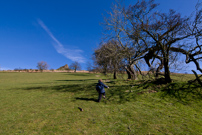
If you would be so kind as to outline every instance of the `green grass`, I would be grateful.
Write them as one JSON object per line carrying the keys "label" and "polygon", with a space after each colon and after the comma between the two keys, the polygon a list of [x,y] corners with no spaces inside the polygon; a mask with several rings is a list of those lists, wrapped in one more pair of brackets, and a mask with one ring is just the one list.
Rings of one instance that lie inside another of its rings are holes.
{"label": "green grass", "polygon": [[[202,102],[202,91],[199,85],[185,83],[189,79],[194,78],[194,75],[176,75],[172,76],[174,83],[167,85],[161,85],[155,84],[151,81],[135,81],[113,80],[100,74],[74,73],[0,73],[0,134],[6,135],[17,134],[46,135],[57,134],[90,134],[99,135],[107,134],[111,135],[126,134],[144,135],[155,134],[166,134],[170,135],[174,134],[195,134],[202,134],[202,115],[201,110]],[[98,96],[95,87],[98,79],[111,80],[111,81],[104,82],[111,88],[106,90],[107,99],[102,99],[101,103],[96,102]],[[78,107],[82,108],[84,111],[80,111]]]}

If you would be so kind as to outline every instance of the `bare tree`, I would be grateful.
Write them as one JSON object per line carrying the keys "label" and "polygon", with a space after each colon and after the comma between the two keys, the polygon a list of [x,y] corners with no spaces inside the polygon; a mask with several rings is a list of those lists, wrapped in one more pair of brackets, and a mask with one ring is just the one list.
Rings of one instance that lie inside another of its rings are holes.
{"label": "bare tree", "polygon": [[[123,12],[125,20],[130,24],[130,31],[126,31],[128,36],[129,36],[129,40],[133,41],[134,43],[143,48],[143,50],[137,49],[135,50],[135,54],[138,52],[141,59],[143,55],[147,65],[151,68],[152,68],[152,64],[156,59],[160,62],[159,66],[156,70],[156,76],[158,76],[160,70],[164,67],[164,72],[165,80],[167,83],[171,82],[169,64],[171,56],[170,47],[173,46],[177,45],[177,41],[179,41],[188,37],[189,36],[183,33],[184,27],[186,23],[186,18],[183,18],[172,10],[167,14],[163,13],[158,13],[153,10],[157,7],[157,3],[156,5],[153,0],[148,1],[142,0],[141,2],[139,1],[134,5],[133,6],[129,6],[127,9],[123,9]],[[152,63],[149,62],[152,58]],[[136,57],[138,56],[134,55],[132,55]],[[128,27],[126,30],[129,29]]]}
{"label": "bare tree", "polygon": [[[201,33],[201,10],[198,11],[194,20],[194,23],[191,23],[192,18],[185,17],[181,17],[181,15],[173,10],[170,10],[169,13],[154,12],[158,4],[154,4],[154,0],[145,1],[147,0],[143,0],[138,2],[134,5],[130,6],[126,8],[121,6],[120,2],[113,8],[113,12],[110,13],[110,18],[105,19],[106,25],[106,29],[113,33],[108,37],[116,38],[119,42],[124,51],[124,56],[127,62],[126,69],[129,79],[136,79],[135,71],[133,70],[135,65],[138,69],[137,64],[140,59],[144,58],[147,64],[150,68],[154,67],[151,65],[157,61],[158,61],[159,65],[156,69],[156,78],[160,74],[160,70],[164,68],[164,75],[166,84],[171,82],[170,71],[170,67],[171,63],[177,61],[177,53],[181,53],[186,55],[189,60],[185,61],[188,62],[193,61],[196,65],[198,70],[201,70],[197,61],[202,57],[194,58],[192,57],[201,55],[200,39]],[[190,37],[195,37],[196,41],[196,46],[191,46],[186,42]],[[188,50],[184,48],[189,48]],[[184,44],[180,43],[184,42]]]}
{"label": "bare tree", "polygon": [[108,42],[104,43],[101,44],[99,48],[94,51],[95,61],[97,64],[98,65],[102,67],[105,74],[107,73],[105,72],[113,72],[114,79],[117,79],[117,73],[118,73],[120,68],[123,67],[123,61],[122,63],[123,58],[122,51],[120,47],[116,44],[120,44],[117,41],[113,40],[109,40]]}
{"label": "bare tree", "polygon": [[[128,19],[125,12],[125,8],[121,8],[123,7],[119,4],[121,3],[116,3],[118,4],[114,5],[112,12],[109,13],[110,17],[109,18],[105,18],[105,24],[104,22],[105,28],[108,32],[109,31],[110,35],[108,34],[107,33],[106,37],[112,38],[118,41],[119,42],[118,46],[122,49],[123,55],[125,59],[125,68],[128,75],[128,79],[133,79],[133,80],[137,79],[137,77],[136,72],[134,66],[138,67],[138,62],[142,57],[143,54],[146,53],[145,46],[144,42],[146,41],[145,37],[141,35],[140,31],[133,26]],[[141,43],[138,38],[142,38],[143,39]],[[130,40],[133,38],[134,38],[134,40]],[[135,29],[136,31],[133,30]]]}
{"label": "bare tree", "polygon": [[76,71],[77,70],[81,70],[81,65],[76,61],[72,63],[69,68],[73,70],[74,70],[75,73]]}
{"label": "bare tree", "polygon": [[[186,41],[187,46],[183,45],[186,43],[181,43],[181,46],[177,48],[178,47],[171,47],[171,50],[175,52],[178,52],[185,55],[186,57],[185,63],[189,64],[187,63],[193,62],[195,65],[197,70],[202,73],[202,69],[200,65],[202,57],[202,28],[201,24],[202,20],[202,12],[201,3],[197,3],[195,12],[190,16],[190,21],[186,28],[187,28],[187,33],[191,33],[189,37],[189,40]],[[202,85],[200,78],[202,76],[198,76],[195,70],[193,70],[191,71],[195,74],[196,78],[194,81],[197,81]]]}
{"label": "bare tree", "polygon": [[42,72],[44,71],[42,70],[47,70],[49,66],[47,63],[48,62],[42,61],[37,63],[37,68]]}

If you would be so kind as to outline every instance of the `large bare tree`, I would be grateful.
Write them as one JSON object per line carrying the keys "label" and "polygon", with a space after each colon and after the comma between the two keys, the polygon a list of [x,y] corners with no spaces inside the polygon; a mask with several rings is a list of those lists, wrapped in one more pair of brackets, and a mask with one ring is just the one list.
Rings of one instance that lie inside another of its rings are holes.
{"label": "large bare tree", "polygon": [[[200,7],[201,3],[197,3],[195,12],[189,17],[190,19],[189,25],[186,26],[187,31],[185,32],[190,33],[191,37],[190,35],[187,41],[186,39],[186,46],[184,45],[185,43],[183,42],[180,47],[171,47],[171,50],[174,52],[178,52],[183,54],[186,56],[185,63],[188,63],[193,62],[195,65],[197,70],[202,73],[202,69],[200,65],[201,64],[202,54],[202,24],[201,26],[202,18],[202,8]],[[196,80],[202,85],[200,79],[201,75],[199,78],[195,70],[192,70],[192,71],[196,76]]]}
{"label": "large bare tree", "polygon": [[[159,65],[156,70],[156,78],[160,74],[160,70],[164,68],[164,75],[166,84],[171,82],[170,71],[170,63],[172,63],[176,60],[177,53],[181,53],[189,57],[189,61],[193,61],[197,66],[197,59],[194,59],[193,56],[199,56],[201,49],[200,51],[199,39],[201,32],[200,24],[201,20],[201,12],[199,9],[194,19],[194,23],[190,21],[194,18],[188,17],[183,17],[178,13],[173,10],[171,10],[167,13],[156,12],[156,8],[158,4],[154,4],[154,0],[147,1],[143,0],[138,2],[134,5],[130,6],[126,8],[121,6],[119,2],[113,9],[113,12],[110,13],[111,17],[105,20],[106,24],[108,30],[112,31],[112,37],[116,37],[125,52],[125,57],[128,63],[126,70],[129,74],[129,79],[131,74],[135,80],[134,66],[140,59],[144,58],[147,65],[151,68],[154,61],[159,61]],[[186,42],[193,36],[197,41],[195,46],[191,46]],[[198,65],[196,69],[200,69]],[[189,49],[183,49],[189,47]],[[183,42],[185,44],[180,44]]]}
{"label": "large bare tree", "polygon": [[[134,27],[127,18],[125,11],[125,9],[121,7],[120,3],[116,3],[118,4],[113,6],[112,12],[108,13],[110,14],[110,17],[109,18],[105,18],[105,29],[111,32],[107,32],[110,33],[105,36],[111,38],[112,38],[118,41],[119,43],[120,44],[116,44],[122,49],[122,55],[124,56],[125,60],[125,68],[128,75],[128,79],[132,79],[133,80],[137,79],[137,77],[136,72],[134,66],[138,67],[137,64],[140,59],[143,58],[143,54],[146,53],[145,46],[146,44],[144,43],[146,40],[144,36],[141,36],[141,32],[136,29],[136,31],[134,31]],[[144,39],[140,41],[139,38],[140,38]],[[130,40],[133,38],[135,40]]]}
{"label": "large bare tree", "polygon": [[107,41],[109,42],[103,43],[94,51],[95,60],[96,64],[102,67],[104,72],[105,73],[111,71],[112,71],[114,75],[114,79],[117,79],[117,73],[118,73],[120,68],[123,67],[123,61],[122,63],[123,58],[122,51],[118,44],[120,43],[116,42],[118,41],[112,40]]}

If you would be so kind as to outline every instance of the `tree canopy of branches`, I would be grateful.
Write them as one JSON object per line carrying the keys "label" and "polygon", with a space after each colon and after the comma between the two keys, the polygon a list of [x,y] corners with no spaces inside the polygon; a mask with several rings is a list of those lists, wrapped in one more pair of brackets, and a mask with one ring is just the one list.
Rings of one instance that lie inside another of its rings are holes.
{"label": "tree canopy of branches", "polygon": [[114,76],[114,79],[117,79],[117,74],[123,66],[123,58],[122,51],[118,44],[120,43],[116,42],[118,41],[112,40],[107,41],[109,42],[103,43],[94,51],[95,60],[96,64],[100,66],[103,70],[105,74],[108,72],[113,72]]}
{"label": "tree canopy of branches", "polygon": [[[109,18],[105,19],[106,27],[107,30],[111,31],[109,37],[112,37],[119,41],[119,46],[125,51],[124,56],[127,61],[126,71],[128,72],[128,78],[134,79],[136,78],[134,70],[134,66],[140,59],[144,59],[148,66],[148,67],[153,68],[152,64],[157,60],[159,64],[156,70],[156,77],[158,77],[161,69],[164,69],[164,77],[166,83],[171,83],[170,70],[170,63],[177,61],[176,56],[180,53],[186,55],[186,63],[194,62],[198,70],[202,73],[202,70],[199,65],[198,60],[202,58],[200,55],[202,54],[200,42],[201,34],[202,11],[199,7],[199,2],[196,7],[196,12],[189,17],[182,17],[181,14],[171,10],[167,13],[163,13],[157,12],[155,10],[159,4],[155,4],[153,0],[145,1],[147,0],[143,0],[137,2],[137,3],[126,8],[122,7],[120,3],[114,6],[113,10],[110,14]],[[195,43],[192,41],[195,40]]]}
{"label": "tree canopy of branches", "polygon": [[42,61],[37,63],[37,68],[42,72],[44,71],[42,70],[47,70],[49,66],[47,63],[48,62]]}
{"label": "tree canopy of branches", "polygon": [[73,70],[74,70],[75,73],[77,70],[81,70],[81,65],[76,61],[72,63],[69,68]]}

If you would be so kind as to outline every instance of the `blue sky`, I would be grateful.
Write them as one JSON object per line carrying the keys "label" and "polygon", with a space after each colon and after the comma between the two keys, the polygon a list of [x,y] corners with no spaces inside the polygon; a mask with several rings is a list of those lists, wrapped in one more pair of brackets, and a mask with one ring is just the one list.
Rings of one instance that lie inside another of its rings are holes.
{"label": "blue sky", "polygon": [[[107,11],[110,11],[114,0],[1,0],[0,3],[0,70],[20,68],[32,69],[36,69],[37,62],[42,61],[46,61],[52,69],[56,69],[66,64],[70,65],[73,61],[77,61],[81,63],[83,69],[85,69],[87,62],[91,61],[91,58],[93,51],[98,45],[102,37],[103,28],[100,24],[103,20],[103,16],[107,16]],[[189,15],[194,9],[194,7],[198,0],[156,0],[156,2],[160,4],[159,10],[165,12],[173,8],[184,15]],[[125,0],[126,5],[134,3],[138,0]]]}

